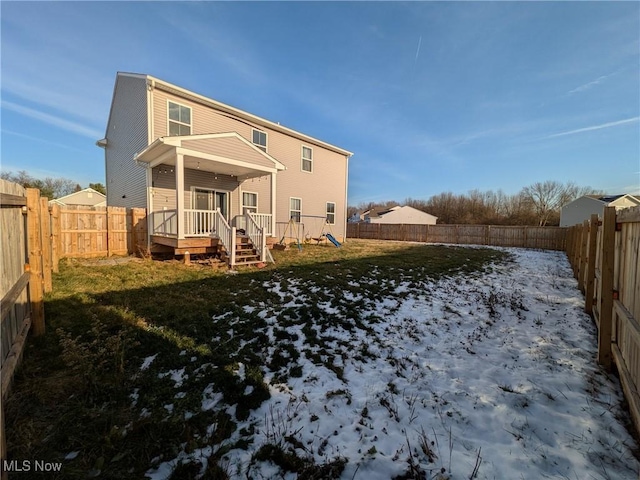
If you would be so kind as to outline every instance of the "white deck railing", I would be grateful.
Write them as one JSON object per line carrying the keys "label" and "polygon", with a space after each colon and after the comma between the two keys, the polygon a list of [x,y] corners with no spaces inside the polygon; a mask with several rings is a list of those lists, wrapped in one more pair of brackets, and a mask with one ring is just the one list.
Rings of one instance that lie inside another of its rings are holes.
{"label": "white deck railing", "polygon": [[167,210],[162,210],[151,212],[151,226],[153,235],[176,236],[177,234],[177,209],[169,209]]}
{"label": "white deck railing", "polygon": [[217,217],[222,216],[218,210],[208,210],[186,209],[184,211],[184,221],[185,228],[184,235],[187,237],[208,237],[214,232],[217,224]]}

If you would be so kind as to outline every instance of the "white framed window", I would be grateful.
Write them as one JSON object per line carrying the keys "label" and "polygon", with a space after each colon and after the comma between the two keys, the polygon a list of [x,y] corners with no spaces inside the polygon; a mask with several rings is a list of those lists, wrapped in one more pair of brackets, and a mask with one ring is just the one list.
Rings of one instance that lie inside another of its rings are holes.
{"label": "white framed window", "polygon": [[242,210],[243,214],[249,212],[253,213],[257,213],[257,208],[258,194],[254,192],[242,192]]}
{"label": "white framed window", "polygon": [[267,150],[267,133],[256,129],[252,129],[252,143],[259,148],[266,152]]}
{"label": "white framed window", "polygon": [[290,197],[290,219],[295,221],[299,223],[301,221],[302,203],[302,198]]}
{"label": "white framed window", "polygon": [[335,224],[335,218],[336,206],[335,202],[326,202],[326,223],[333,225]]}
{"label": "white framed window", "polygon": [[302,146],[301,171],[312,173],[313,169],[313,152],[312,148],[306,146]]}
{"label": "white framed window", "polygon": [[190,135],[192,123],[191,120],[191,108],[168,100],[168,131],[170,136],[181,135]]}

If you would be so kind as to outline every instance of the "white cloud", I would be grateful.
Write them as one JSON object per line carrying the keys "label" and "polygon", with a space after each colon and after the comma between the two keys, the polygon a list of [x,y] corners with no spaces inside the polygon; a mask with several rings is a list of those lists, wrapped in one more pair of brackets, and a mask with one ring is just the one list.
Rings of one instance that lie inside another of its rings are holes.
{"label": "white cloud", "polygon": [[576,93],[580,93],[586,91],[599,84],[603,82],[607,79],[617,74],[619,72],[613,72],[613,73],[606,75],[601,76],[594,80],[580,86],[568,92],[567,95],[572,95]]}
{"label": "white cloud", "polygon": [[4,100],[2,102],[2,108],[7,109],[28,117],[33,118],[67,131],[97,140],[103,136],[103,133],[96,129],[53,115],[5,100]]}
{"label": "white cloud", "polygon": [[633,117],[627,119],[591,126],[573,130],[558,133],[547,136],[543,138],[554,138],[558,137],[571,135],[585,132],[603,129],[636,122],[640,121],[640,117]]}

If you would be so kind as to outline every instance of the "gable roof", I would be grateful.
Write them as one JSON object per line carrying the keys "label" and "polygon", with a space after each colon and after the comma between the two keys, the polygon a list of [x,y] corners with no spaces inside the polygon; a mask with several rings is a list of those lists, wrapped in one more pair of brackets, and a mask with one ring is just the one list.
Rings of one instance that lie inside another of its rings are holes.
{"label": "gable roof", "polygon": [[586,195],[584,196],[593,199],[599,201],[607,205],[625,197],[632,201],[640,204],[640,197],[634,195],[628,194],[602,195],[595,195]]}
{"label": "gable roof", "polygon": [[[158,137],[151,145],[134,155],[134,161],[146,163],[153,167],[171,161],[167,154],[182,153],[185,157],[185,161],[196,162],[197,166],[193,165],[189,168],[200,168],[200,159],[203,163],[202,167],[222,174],[247,175],[252,176],[251,171],[270,172],[281,171],[287,169],[284,165],[272,156],[262,150],[236,132],[226,132],[224,133]],[[209,166],[206,162],[211,162]]]}
{"label": "gable roof", "polygon": [[[119,77],[124,76],[136,78],[145,79],[148,86],[152,89],[156,88],[225,113],[233,117],[297,138],[305,142],[319,146],[346,156],[350,157],[354,154],[349,151],[289,128],[283,126],[278,122],[273,122],[258,116],[188,90],[160,79],[147,74],[128,73],[124,72],[117,72],[116,85]],[[113,108],[113,99],[115,96],[115,89],[114,91],[111,108]]]}

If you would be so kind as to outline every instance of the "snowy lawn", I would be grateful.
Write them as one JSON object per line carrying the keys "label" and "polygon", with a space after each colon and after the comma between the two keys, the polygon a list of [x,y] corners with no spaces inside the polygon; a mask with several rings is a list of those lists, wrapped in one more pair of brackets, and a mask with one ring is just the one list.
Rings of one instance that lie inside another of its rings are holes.
{"label": "snowy lawn", "polygon": [[[306,245],[302,251],[273,252],[277,263],[264,269],[242,269],[233,276],[204,266],[142,260],[118,265],[73,261],[63,262],[46,299],[47,331],[43,337],[31,338],[5,407],[8,459],[19,462],[36,459],[63,463],[58,479],[322,479],[364,480],[457,479],[638,479],[638,446],[627,429],[629,420],[617,378],[600,370],[595,361],[596,330],[591,319],[582,312],[583,301],[563,253],[509,249],[491,249],[355,240],[340,248]],[[49,480],[50,474],[31,471],[28,478]]]}
{"label": "snowy lawn", "polygon": [[[201,465],[199,472],[205,473],[209,459],[216,459],[220,470],[233,479],[316,478],[373,479],[531,479],[550,478],[583,479],[637,479],[638,473],[637,445],[625,427],[629,413],[622,410],[621,388],[616,378],[603,372],[595,363],[597,333],[590,318],[582,312],[583,300],[563,253],[509,249],[510,261],[498,262],[482,273],[454,274],[438,280],[385,278],[373,264],[368,275],[334,281],[330,278],[298,279],[294,272],[278,271],[260,285],[271,295],[242,306],[245,315],[232,312],[212,317],[213,325],[224,325],[224,332],[211,340],[212,348],[248,328],[256,315],[265,322],[256,327],[254,340],[242,341],[236,367],[218,382],[234,382],[243,389],[236,404],[225,402],[224,386],[207,380],[215,367],[207,364],[166,370],[159,374],[172,379],[175,395],[164,408],[171,415],[175,404],[187,395],[184,387],[190,377],[200,379],[199,402],[183,415],[187,420],[200,411],[217,411],[234,420],[232,429],[216,444],[216,431],[227,427],[217,422],[209,426],[210,446],[192,449],[187,444],[171,458],[155,458],[146,475],[153,479],[168,479],[185,464]],[[264,356],[262,372],[251,371],[242,362],[243,351]],[[144,375],[154,358],[143,362],[140,375]]]}

